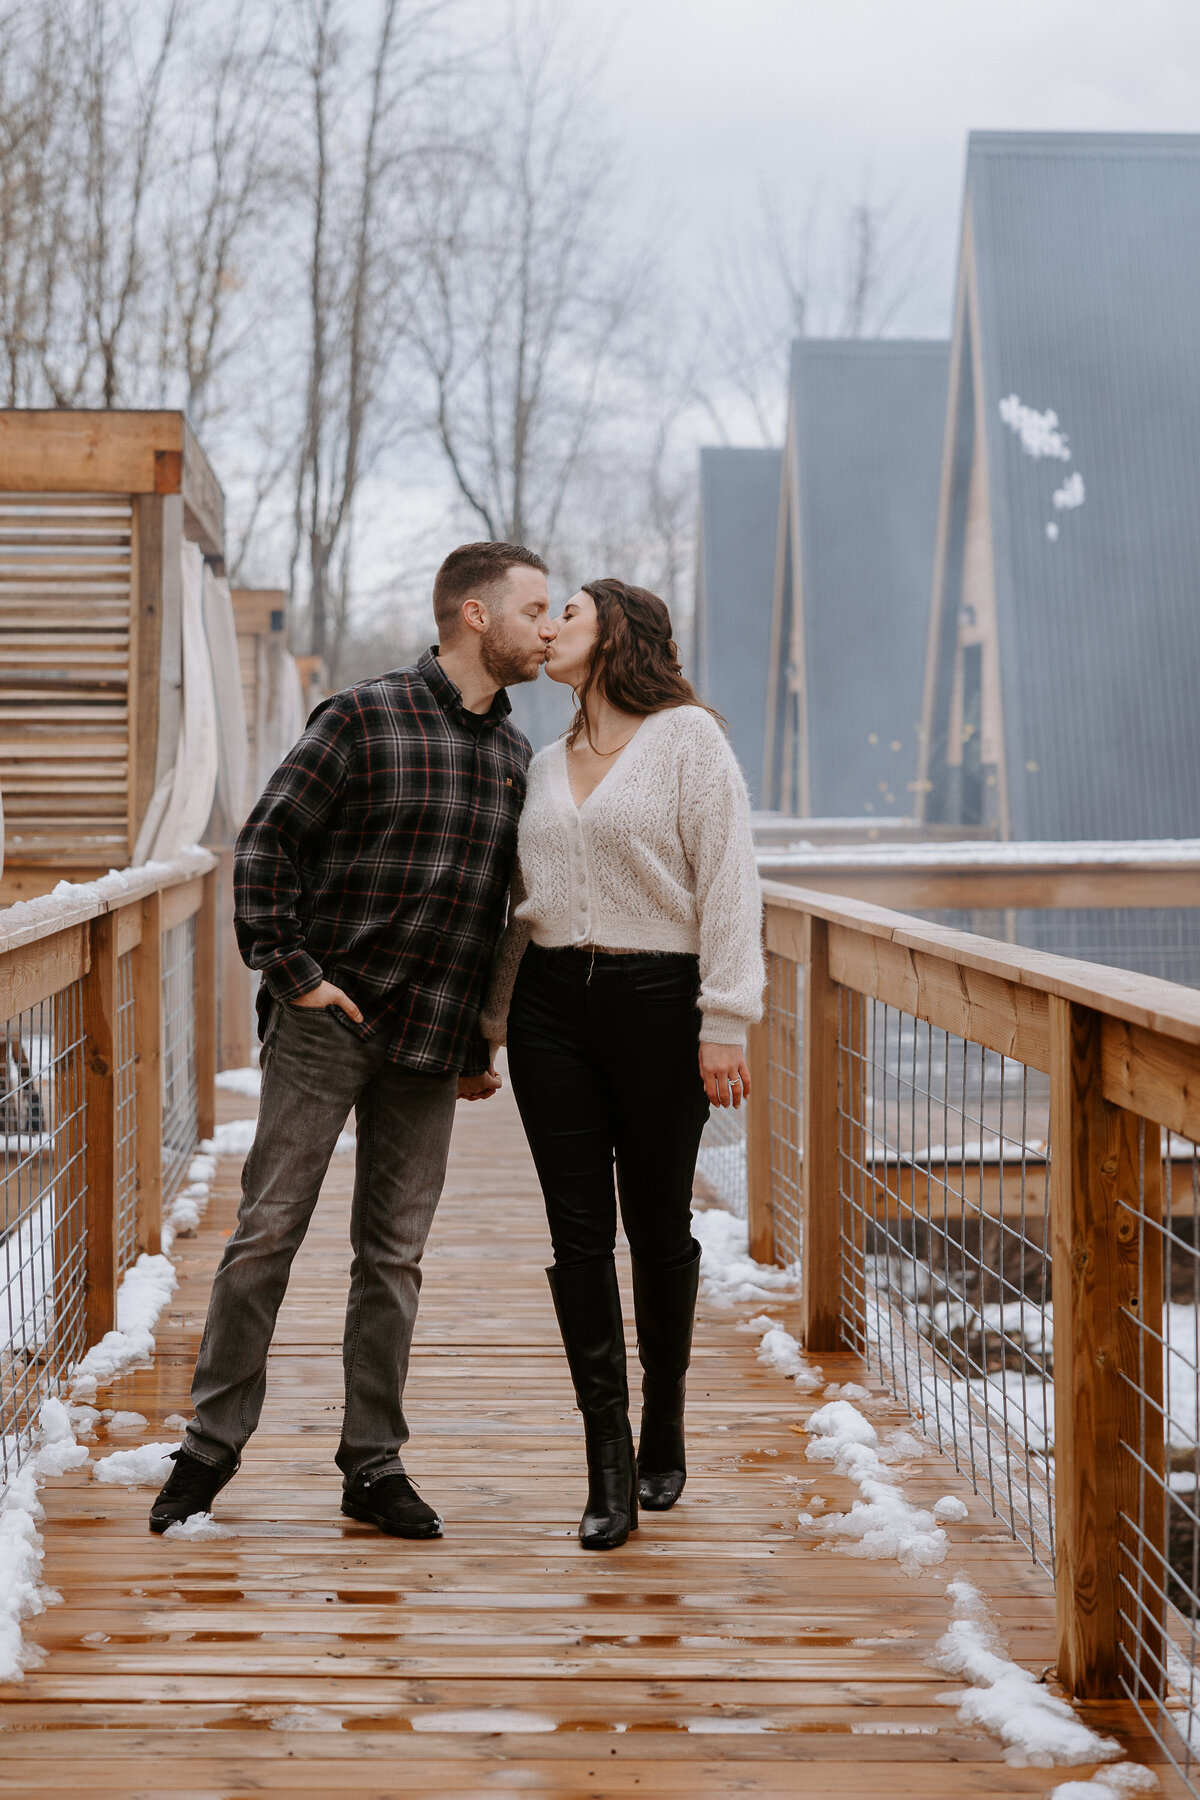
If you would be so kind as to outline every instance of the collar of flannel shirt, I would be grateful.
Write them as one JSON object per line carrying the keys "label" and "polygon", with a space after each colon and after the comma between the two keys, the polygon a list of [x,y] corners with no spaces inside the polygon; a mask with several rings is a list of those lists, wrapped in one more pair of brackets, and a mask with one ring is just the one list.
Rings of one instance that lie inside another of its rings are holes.
{"label": "collar of flannel shirt", "polygon": [[511,714],[512,706],[503,687],[497,691],[486,715],[469,715],[463,704],[462,693],[438,660],[437,653],[439,646],[434,644],[418,659],[417,668],[443,710],[466,724],[471,721],[486,727],[501,723]]}

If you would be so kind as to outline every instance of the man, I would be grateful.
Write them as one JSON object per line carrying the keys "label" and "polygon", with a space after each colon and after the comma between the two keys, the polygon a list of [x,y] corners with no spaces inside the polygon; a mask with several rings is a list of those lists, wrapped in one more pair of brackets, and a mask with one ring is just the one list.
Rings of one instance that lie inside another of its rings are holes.
{"label": "man", "polygon": [[357,1160],[351,1222],[352,1265],[344,1341],[345,1407],[337,1464],[344,1477],[342,1513],[404,1538],[437,1537],[443,1522],[412,1488],[399,1455],[408,1435],[402,1404],[424,1246],[442,1188],[456,1098],[487,1098],[497,1085],[477,1019],[484,982],[503,921],[530,744],[510,722],[505,684],[536,679],[553,638],[544,561],[520,545],[481,543],[455,549],[439,569],[432,594],[439,641],[415,666],[360,683],[324,702],[265,789],[240,835],[235,853],[235,924],[243,959],[260,972],[261,1100],[255,1140],[244,1167],[238,1223],[217,1271],[192,1387],[194,1414],[150,1518],[152,1532],[204,1510],[237,1471],[243,1446],[259,1422],[275,1319],[334,1148],[352,1107],[357,1119]]}

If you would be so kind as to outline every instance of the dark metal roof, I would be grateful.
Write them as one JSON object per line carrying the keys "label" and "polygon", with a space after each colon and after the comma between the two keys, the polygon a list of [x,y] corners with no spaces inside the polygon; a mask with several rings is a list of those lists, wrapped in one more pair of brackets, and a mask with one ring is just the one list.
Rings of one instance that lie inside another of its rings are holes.
{"label": "dark metal roof", "polygon": [[[1019,838],[1192,836],[1200,832],[1200,290],[1200,135],[989,133],[971,136],[968,155],[967,203],[975,253],[1011,833]],[[1055,412],[1071,457],[1029,455],[999,407],[1012,394],[1038,413]],[[1077,473],[1082,479],[1083,505],[1057,509],[1052,498]]]}
{"label": "dark metal roof", "polygon": [[696,683],[703,697],[727,719],[732,745],[745,773],[754,804],[760,803],[764,750],[766,704],[781,465],[780,450],[753,448],[703,448],[700,453],[700,533],[696,628]]}
{"label": "dark metal roof", "polygon": [[792,349],[793,422],[800,510],[800,546],[811,812],[816,817],[911,811],[935,539],[949,348],[942,340],[799,340]]}

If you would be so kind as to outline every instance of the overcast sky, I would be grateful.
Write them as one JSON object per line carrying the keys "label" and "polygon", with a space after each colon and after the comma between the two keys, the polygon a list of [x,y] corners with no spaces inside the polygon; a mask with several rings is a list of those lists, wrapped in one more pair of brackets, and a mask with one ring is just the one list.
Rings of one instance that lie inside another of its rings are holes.
{"label": "overcast sky", "polygon": [[[924,277],[900,323],[921,335],[946,331],[957,238],[965,141],[969,129],[1200,131],[1200,0],[627,0],[613,39],[609,90],[632,165],[647,196],[660,191],[676,222],[685,257],[739,207],[751,206],[760,176],[792,181],[805,193],[816,180],[847,196],[858,192],[868,169],[877,194],[897,192],[928,238]],[[596,18],[595,0],[577,0],[583,17]]]}

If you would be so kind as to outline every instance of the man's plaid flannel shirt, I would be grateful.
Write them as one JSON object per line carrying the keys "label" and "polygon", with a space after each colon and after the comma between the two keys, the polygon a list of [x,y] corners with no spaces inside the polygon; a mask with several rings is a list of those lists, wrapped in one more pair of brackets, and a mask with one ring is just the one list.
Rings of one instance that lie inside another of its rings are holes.
{"label": "man's plaid flannel shirt", "polygon": [[259,1016],[264,1023],[269,1000],[292,1001],[327,979],[344,989],[364,1014],[361,1028],[338,1012],[338,1022],[362,1038],[387,1033],[390,1059],[414,1071],[477,1074],[487,1067],[488,1048],[479,1031],[478,1014],[494,948],[502,930],[531,744],[509,720],[511,708],[502,690],[486,716],[466,714],[458,689],[430,650],[412,667],[357,684],[323,703],[269,782],[238,837],[235,855],[235,927],[243,960],[263,974]]}

